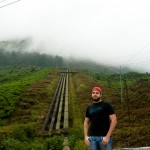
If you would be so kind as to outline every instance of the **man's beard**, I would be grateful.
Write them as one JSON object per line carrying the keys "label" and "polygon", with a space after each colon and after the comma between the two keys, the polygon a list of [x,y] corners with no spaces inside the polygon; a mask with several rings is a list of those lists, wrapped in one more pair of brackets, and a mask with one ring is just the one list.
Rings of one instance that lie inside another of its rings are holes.
{"label": "man's beard", "polygon": [[98,102],[100,99],[100,97],[95,98],[97,99],[93,98],[92,98],[94,102]]}

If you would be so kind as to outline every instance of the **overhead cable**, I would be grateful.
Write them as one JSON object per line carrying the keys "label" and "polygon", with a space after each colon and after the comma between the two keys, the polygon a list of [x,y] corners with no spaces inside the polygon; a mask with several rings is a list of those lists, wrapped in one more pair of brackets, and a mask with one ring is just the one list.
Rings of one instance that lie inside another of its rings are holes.
{"label": "overhead cable", "polygon": [[11,3],[9,3],[0,7],[1,8],[5,7],[9,5],[11,5],[20,1],[22,0],[18,0],[16,1],[15,1]]}

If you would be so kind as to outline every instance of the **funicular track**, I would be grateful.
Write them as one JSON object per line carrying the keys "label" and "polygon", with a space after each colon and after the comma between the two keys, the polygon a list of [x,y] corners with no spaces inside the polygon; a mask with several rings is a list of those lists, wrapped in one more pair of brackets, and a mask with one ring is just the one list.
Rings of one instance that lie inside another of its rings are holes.
{"label": "funicular track", "polygon": [[65,70],[67,71],[61,73],[60,76],[53,98],[51,103],[46,117],[44,122],[43,129],[41,130],[46,131],[51,131],[55,130],[64,129],[68,128],[69,125],[68,120],[68,70]]}

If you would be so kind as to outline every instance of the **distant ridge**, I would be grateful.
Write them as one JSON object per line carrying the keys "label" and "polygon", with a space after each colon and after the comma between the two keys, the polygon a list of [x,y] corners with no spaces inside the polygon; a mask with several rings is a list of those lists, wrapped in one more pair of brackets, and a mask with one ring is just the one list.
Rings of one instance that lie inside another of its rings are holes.
{"label": "distant ridge", "polygon": [[[98,73],[120,73],[120,67],[117,67],[109,65],[102,64],[89,60],[85,59],[71,58],[66,58],[57,55],[55,56],[52,54],[45,54],[43,49],[42,51],[41,48],[34,50],[35,49],[31,50],[29,49],[32,47],[32,39],[28,38],[24,38],[26,39],[22,39],[10,40],[0,41],[0,53],[2,54],[0,63],[9,65],[10,64],[2,61],[8,61],[12,58],[10,58],[13,54],[13,58],[16,59],[16,63],[22,64],[27,65],[25,64],[31,65],[35,65],[45,67],[43,66],[56,67],[67,67],[73,69],[85,70],[88,71]],[[124,68],[126,67],[122,68],[122,73],[130,72],[131,71],[128,67]],[[9,63],[15,65],[17,64],[11,63]],[[39,52],[43,52],[44,53],[39,53]],[[30,62],[29,60],[30,57]],[[35,62],[36,60],[36,64]]]}

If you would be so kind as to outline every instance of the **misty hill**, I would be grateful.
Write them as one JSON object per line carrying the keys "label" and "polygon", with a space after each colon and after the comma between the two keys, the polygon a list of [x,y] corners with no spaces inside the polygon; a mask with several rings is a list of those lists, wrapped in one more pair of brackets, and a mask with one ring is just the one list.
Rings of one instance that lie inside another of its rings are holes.
{"label": "misty hill", "polygon": [[[90,60],[85,60],[69,59],[68,62],[68,67],[74,69],[78,69],[92,72],[97,73],[120,73],[120,68],[112,66],[101,64],[98,63]],[[122,71],[123,73],[132,71],[128,68],[123,68]]]}
{"label": "misty hill", "polygon": [[0,51],[10,51],[8,52],[16,51],[20,52],[25,50],[26,49],[30,46],[32,40],[29,38],[25,39],[16,40],[18,39],[14,40],[4,41],[0,41]]}
{"label": "misty hill", "polygon": [[[100,73],[118,73],[120,72],[120,68],[106,65],[99,64],[93,61],[89,60],[81,60],[73,58],[66,59],[66,58],[59,56],[55,55],[57,56],[46,54],[43,53],[43,54],[33,51],[35,52],[27,52],[32,44],[32,40],[29,38],[25,39],[19,40],[1,41],[0,42],[0,64],[1,66],[12,65],[32,65],[44,67],[55,67],[64,68],[68,67],[72,69],[78,69],[90,71]],[[127,68],[125,68],[121,71],[123,72],[127,72],[131,71]]]}

